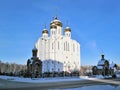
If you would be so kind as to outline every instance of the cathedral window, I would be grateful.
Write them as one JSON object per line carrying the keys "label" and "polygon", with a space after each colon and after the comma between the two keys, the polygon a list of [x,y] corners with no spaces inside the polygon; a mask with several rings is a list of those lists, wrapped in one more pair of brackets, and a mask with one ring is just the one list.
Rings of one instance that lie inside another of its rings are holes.
{"label": "cathedral window", "polygon": [[59,35],[60,33],[60,28],[59,30]]}
{"label": "cathedral window", "polygon": [[73,50],[75,53],[75,45],[73,43]]}
{"label": "cathedral window", "polygon": [[52,33],[53,35],[53,30]]}
{"label": "cathedral window", "polygon": [[69,50],[69,42],[68,44],[68,52]]}
{"label": "cathedral window", "polygon": [[60,71],[59,67],[58,69],[58,73]]}
{"label": "cathedral window", "polygon": [[59,40],[58,42],[58,50],[59,48]]}
{"label": "cathedral window", "polygon": [[53,48],[53,42],[52,44],[52,50]]}
{"label": "cathedral window", "polygon": [[64,44],[64,51],[69,51],[69,43],[67,43],[67,40]]}
{"label": "cathedral window", "polygon": [[65,50],[65,42],[64,44],[64,52]]}
{"label": "cathedral window", "polygon": [[67,35],[70,37],[70,34]]}
{"label": "cathedral window", "polygon": [[67,52],[67,40],[66,42],[66,45],[65,48]]}

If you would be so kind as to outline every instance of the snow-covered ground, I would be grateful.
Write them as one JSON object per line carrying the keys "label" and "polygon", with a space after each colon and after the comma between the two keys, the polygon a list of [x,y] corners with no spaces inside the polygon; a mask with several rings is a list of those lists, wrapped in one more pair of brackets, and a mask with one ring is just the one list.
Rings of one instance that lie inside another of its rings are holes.
{"label": "snow-covered ground", "polygon": [[63,89],[51,89],[54,90],[120,90],[120,86],[116,86],[106,85],[95,85],[93,86],[86,86],[77,88],[73,88]]}
{"label": "snow-covered ground", "polygon": [[4,76],[0,76],[1,79],[12,81],[23,82],[36,83],[40,83],[51,82],[55,82],[68,81],[73,81],[86,80],[84,78],[76,77],[63,77],[49,78],[31,78],[33,79],[29,78],[18,77]]}
{"label": "snow-covered ground", "polygon": [[[34,79],[28,78],[18,77],[4,76],[0,76],[1,79],[12,81],[22,82],[35,83],[44,83],[53,82],[57,82],[72,81],[81,81],[82,82],[84,80],[90,80],[102,82],[109,84],[107,83],[111,84],[115,84],[117,86],[105,85],[99,85],[87,86],[76,88],[62,89],[58,89],[60,88],[56,89],[51,89],[54,90],[120,90],[120,81],[108,80],[103,79],[103,77],[101,76],[97,76],[93,78],[91,78],[87,76],[73,77],[63,77],[49,78],[32,78]],[[2,82],[0,82],[0,87],[3,86],[4,86]]]}
{"label": "snow-covered ground", "polygon": [[4,85],[0,83],[0,86]]}
{"label": "snow-covered ground", "polygon": [[[106,83],[110,81],[111,80],[108,81],[103,79],[107,77],[108,77],[108,78],[112,76],[108,76],[104,77],[102,75],[98,75],[94,77],[83,76],[77,77],[62,77],[48,78],[27,78],[19,77],[5,76],[0,76],[1,79],[12,81],[22,82],[35,83],[42,83],[53,82],[57,82],[70,81],[75,81],[86,80],[90,80],[102,82],[106,82]],[[110,83],[113,84],[117,84],[120,82],[116,81],[112,81],[112,79]]]}

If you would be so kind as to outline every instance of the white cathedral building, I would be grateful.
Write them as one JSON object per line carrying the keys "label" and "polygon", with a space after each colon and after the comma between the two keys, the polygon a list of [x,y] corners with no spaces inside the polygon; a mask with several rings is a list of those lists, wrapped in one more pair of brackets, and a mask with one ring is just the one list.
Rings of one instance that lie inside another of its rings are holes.
{"label": "white cathedral building", "polygon": [[65,73],[65,71],[70,73],[76,71],[80,71],[80,45],[77,41],[72,39],[71,36],[71,31],[70,27],[67,26],[64,30],[64,35],[63,32],[63,27],[62,29],[63,25],[62,22],[56,17],[51,21],[50,26],[50,36],[47,29],[43,29],[42,34],[42,35],[35,44],[35,48],[36,47],[38,51],[37,52],[37,56],[42,62],[42,73],[47,72],[60,72],[64,71]]}

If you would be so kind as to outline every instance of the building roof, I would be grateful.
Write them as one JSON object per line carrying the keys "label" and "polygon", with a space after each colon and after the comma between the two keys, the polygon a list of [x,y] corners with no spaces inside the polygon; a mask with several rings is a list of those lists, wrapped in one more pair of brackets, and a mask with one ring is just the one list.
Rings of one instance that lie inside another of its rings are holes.
{"label": "building roof", "polygon": [[98,61],[98,65],[104,65],[104,64],[106,60],[104,59],[103,61],[102,59]]}
{"label": "building roof", "polygon": [[51,21],[50,25],[54,24],[53,23],[58,26],[61,26],[62,28],[62,22],[56,17],[53,18],[55,19]]}
{"label": "building roof", "polygon": [[48,34],[48,30],[46,29],[45,29],[41,32],[44,33]]}

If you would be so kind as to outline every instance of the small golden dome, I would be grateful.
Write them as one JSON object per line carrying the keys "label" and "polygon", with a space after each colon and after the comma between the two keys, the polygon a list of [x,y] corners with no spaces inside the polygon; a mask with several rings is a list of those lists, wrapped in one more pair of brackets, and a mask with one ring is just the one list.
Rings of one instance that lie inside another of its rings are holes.
{"label": "small golden dome", "polygon": [[61,21],[58,20],[56,16],[54,19],[50,24],[50,27],[54,22],[55,25],[63,27],[62,26],[62,25]]}
{"label": "small golden dome", "polygon": [[45,29],[41,32],[43,33],[47,33],[48,35],[48,31],[49,30]]}
{"label": "small golden dome", "polygon": [[64,31],[65,32],[71,32],[71,31],[70,27],[66,27]]}

